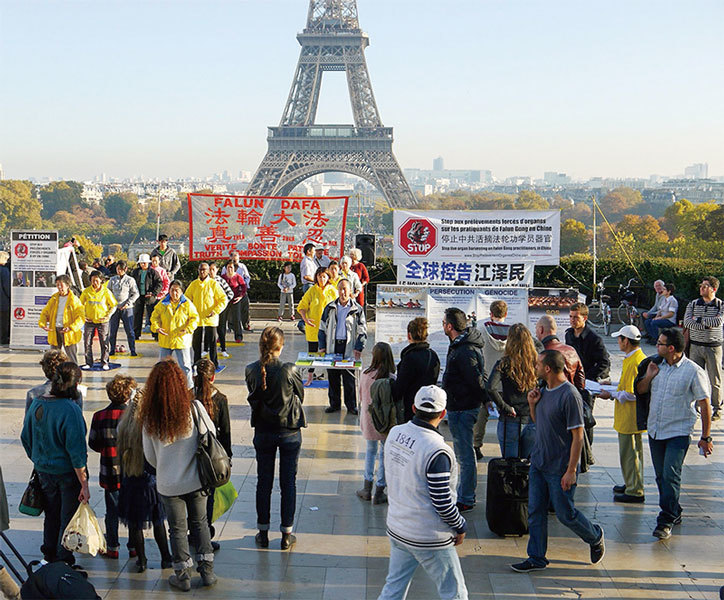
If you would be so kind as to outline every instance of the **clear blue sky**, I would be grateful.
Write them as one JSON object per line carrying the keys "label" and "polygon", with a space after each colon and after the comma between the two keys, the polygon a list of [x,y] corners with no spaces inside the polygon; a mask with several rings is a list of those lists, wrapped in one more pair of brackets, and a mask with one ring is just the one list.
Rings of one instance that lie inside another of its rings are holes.
{"label": "clear blue sky", "polygon": [[[720,0],[674,1],[358,0],[361,25],[372,40],[366,54],[376,99],[385,125],[395,127],[395,151],[402,166],[430,168],[433,157],[444,156],[446,168],[486,168],[499,177],[527,174],[540,177],[545,170],[564,171],[576,177],[674,175],[693,162],[709,162],[711,175],[724,175],[724,35],[724,3]],[[98,175],[163,177],[202,176],[223,170],[255,170],[266,149],[266,126],[278,124],[300,50],[294,35],[305,26],[307,0],[0,0],[0,160],[8,178],[52,176],[85,179]],[[326,74],[317,122],[347,122],[352,119],[344,81],[339,74]]]}

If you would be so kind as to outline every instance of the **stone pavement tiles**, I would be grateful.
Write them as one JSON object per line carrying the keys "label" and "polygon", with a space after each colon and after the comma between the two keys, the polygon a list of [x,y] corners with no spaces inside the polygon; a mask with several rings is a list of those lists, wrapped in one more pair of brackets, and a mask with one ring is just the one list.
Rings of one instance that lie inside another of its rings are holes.
{"label": "stone pavement tiles", "polygon": [[[651,535],[657,512],[657,493],[647,448],[646,453],[646,505],[616,505],[610,488],[620,481],[616,432],[612,429],[613,403],[596,401],[595,466],[580,477],[576,498],[577,507],[605,527],[607,555],[598,566],[589,565],[588,548],[550,516],[549,568],[530,574],[513,574],[508,565],[524,557],[528,537],[498,538],[486,528],[484,502],[487,458],[499,455],[494,422],[489,423],[483,448],[486,459],[478,464],[478,506],[466,516],[470,524],[469,534],[459,551],[471,599],[561,598],[655,598],[659,599],[716,598],[724,580],[722,523],[724,515],[724,439],[719,422],[714,427],[715,455],[704,460],[693,445],[687,456],[683,476],[684,519],[670,540],[658,543]],[[386,575],[389,550],[385,530],[386,507],[362,502],[353,493],[361,486],[364,449],[356,418],[340,413],[325,415],[326,389],[307,390],[305,404],[309,425],[304,431],[298,478],[298,501],[295,531],[298,541],[292,552],[279,551],[279,494],[275,485],[270,549],[261,551],[254,546],[256,469],[243,374],[245,364],[257,359],[258,333],[269,323],[254,322],[255,333],[245,335],[245,346],[236,348],[226,370],[217,377],[218,386],[229,397],[234,451],[232,479],[240,494],[234,506],[216,525],[221,548],[214,563],[220,582],[213,588],[201,588],[198,575],[193,580],[192,596],[206,598],[375,599],[380,592]],[[42,380],[37,353],[0,351],[0,460],[9,497],[12,530],[7,533],[28,559],[38,558],[43,519],[21,516],[16,509],[32,467],[20,443],[25,391]],[[172,571],[160,571],[160,558],[151,537],[146,537],[150,568],[143,574],[135,573],[135,561],[125,553],[125,529],[121,526],[122,548],[120,561],[78,556],[102,598],[125,600],[131,595],[152,599],[177,597],[165,581]],[[104,385],[116,373],[83,373],[89,389],[84,415],[89,424],[92,413],[107,404]],[[119,358],[121,369],[143,382],[155,360],[155,348],[148,344],[141,359]],[[92,505],[103,524],[104,504],[98,481],[99,455],[89,451]],[[408,598],[418,600],[437,597],[433,584],[421,569],[413,579]],[[282,323],[287,339],[282,359],[291,360],[307,345],[292,323]],[[614,359],[614,379],[620,373],[621,361],[614,339],[607,342]],[[365,365],[374,342],[374,327],[371,323]],[[450,441],[446,425],[440,429]]]}

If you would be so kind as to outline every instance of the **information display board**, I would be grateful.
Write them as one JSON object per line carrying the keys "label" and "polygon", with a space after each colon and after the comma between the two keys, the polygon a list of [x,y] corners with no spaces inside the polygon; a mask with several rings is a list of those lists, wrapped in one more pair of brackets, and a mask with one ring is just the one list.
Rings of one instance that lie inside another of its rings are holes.
{"label": "information display board", "polygon": [[445,261],[441,262],[411,259],[396,265],[397,275],[397,283],[401,285],[424,285],[449,286],[454,285],[456,281],[462,281],[465,285],[476,286],[518,286],[529,287],[533,285],[534,263],[530,261],[504,262],[485,262],[468,260],[462,261]]}
{"label": "information display board", "polygon": [[58,231],[14,230],[11,234],[11,315],[10,344],[11,349],[32,349],[43,350],[49,347],[46,333],[38,325],[41,312],[54,292],[58,260]]}

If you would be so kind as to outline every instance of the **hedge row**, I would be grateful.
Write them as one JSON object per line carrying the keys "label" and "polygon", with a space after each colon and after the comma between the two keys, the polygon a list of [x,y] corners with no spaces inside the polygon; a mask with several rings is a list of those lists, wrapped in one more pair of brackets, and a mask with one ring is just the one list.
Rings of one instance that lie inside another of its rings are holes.
{"label": "hedge row", "polygon": [[[637,292],[640,305],[652,304],[654,296],[652,285],[657,278],[675,284],[677,289],[676,296],[681,300],[688,300],[698,296],[698,285],[702,277],[712,275],[724,280],[724,269],[721,261],[703,261],[663,257],[634,261],[635,270],[626,260],[600,258],[597,263],[597,279],[610,275],[605,288],[611,293],[613,306],[618,305],[617,291],[619,284],[625,285],[632,276],[638,278],[631,287]],[[535,267],[535,287],[551,287],[576,288],[590,298],[593,278],[593,258],[588,255],[574,255],[561,258],[560,266]],[[245,263],[252,276],[250,295],[252,302],[278,302],[279,292],[275,283],[285,261],[265,261],[253,260]],[[396,283],[396,274],[391,259],[381,259],[374,267],[369,268],[371,281],[367,294],[375,294],[376,284]],[[180,259],[183,266],[178,277],[187,283],[196,278],[198,262],[190,262],[183,254]],[[301,285],[294,291],[297,299],[301,297]],[[299,281],[298,265],[292,269]]]}

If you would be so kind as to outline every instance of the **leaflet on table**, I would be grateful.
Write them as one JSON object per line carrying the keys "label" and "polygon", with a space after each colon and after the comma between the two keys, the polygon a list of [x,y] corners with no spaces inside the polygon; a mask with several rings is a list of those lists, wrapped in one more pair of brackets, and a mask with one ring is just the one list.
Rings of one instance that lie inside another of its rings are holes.
{"label": "leaflet on table", "polygon": [[586,379],[585,385],[585,389],[595,394],[603,391],[614,392],[618,390],[618,383],[610,384],[602,384],[596,381]]}

